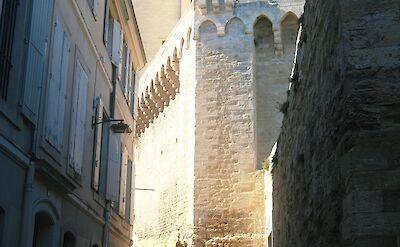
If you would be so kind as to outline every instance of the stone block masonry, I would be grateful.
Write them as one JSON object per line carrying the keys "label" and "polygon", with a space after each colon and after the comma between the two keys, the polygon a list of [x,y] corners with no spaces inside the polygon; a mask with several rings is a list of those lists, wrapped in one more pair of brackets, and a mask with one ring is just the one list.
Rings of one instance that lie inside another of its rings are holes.
{"label": "stone block masonry", "polygon": [[[293,1],[294,5],[286,4],[284,8],[266,1],[252,1],[229,6],[229,1],[205,1],[202,9],[195,0],[193,10],[181,19],[154,59],[140,75],[138,89],[140,103],[137,107],[137,141],[135,145],[136,175],[136,186],[140,188],[151,188],[155,191],[137,191],[135,199],[135,246],[149,247],[154,246],[223,246],[254,247],[265,246],[264,175],[262,165],[278,136],[282,117],[277,106],[284,101],[288,85],[288,76],[292,67],[294,55],[294,44],[298,26],[298,18],[302,12],[300,7],[301,1]],[[162,76],[168,72],[168,64],[177,61],[171,70],[175,79]]]}
{"label": "stone block masonry", "polygon": [[274,187],[274,210],[273,215],[274,246],[345,246],[368,247],[376,246],[395,247],[400,246],[400,181],[399,177],[400,171],[400,86],[399,82],[400,70],[400,2],[388,0],[379,1],[343,0],[310,0],[306,2],[301,36],[299,41],[297,59],[288,100],[288,111],[284,118],[273,169]]}
{"label": "stone block masonry", "polygon": [[275,142],[279,132],[282,116],[278,109],[286,94],[289,74],[293,63],[294,45],[298,27],[297,17],[302,13],[294,9],[290,12],[265,2],[257,1],[238,5],[230,12],[213,12],[208,8],[207,14],[198,16],[195,21],[199,27],[194,29],[197,40],[196,65],[196,104],[195,155],[194,210],[195,242],[196,246],[266,246],[264,211],[264,172],[258,171]]}

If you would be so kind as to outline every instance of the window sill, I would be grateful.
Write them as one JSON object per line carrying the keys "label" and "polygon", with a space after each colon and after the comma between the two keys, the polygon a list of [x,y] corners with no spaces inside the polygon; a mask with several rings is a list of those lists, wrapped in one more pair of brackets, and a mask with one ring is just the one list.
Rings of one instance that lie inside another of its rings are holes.
{"label": "window sill", "polygon": [[0,114],[3,115],[6,120],[14,127],[18,130],[20,131],[22,128],[22,117],[19,117],[17,111],[12,111],[13,107],[11,106],[6,102],[2,100],[0,100]]}
{"label": "window sill", "polygon": [[78,187],[82,187],[82,178],[81,174],[77,173],[73,168],[68,165],[67,166],[67,173],[70,178],[77,184],[80,186]]}

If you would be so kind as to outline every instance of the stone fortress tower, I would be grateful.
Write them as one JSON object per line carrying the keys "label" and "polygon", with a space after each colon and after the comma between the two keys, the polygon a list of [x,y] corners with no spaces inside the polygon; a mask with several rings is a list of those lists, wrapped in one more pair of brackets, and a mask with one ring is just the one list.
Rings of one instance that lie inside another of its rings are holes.
{"label": "stone fortress tower", "polygon": [[[172,8],[177,12],[157,13],[163,11],[162,7],[156,9],[143,1],[140,9],[134,4],[146,51],[153,51],[162,38],[150,38],[146,32],[169,32],[158,52],[147,56],[150,61],[144,70],[140,71],[136,85],[136,131],[137,137],[135,145],[136,187],[143,190],[136,190],[135,207],[134,246],[247,246],[251,247],[264,246],[271,241],[271,220],[264,212],[264,184],[263,164],[278,137],[285,103],[288,80],[293,62],[299,18],[303,10],[304,0],[260,1],[210,0],[182,1],[177,4],[163,5]],[[173,28],[168,20],[163,20],[168,15],[177,20]],[[144,13],[155,13],[147,17]],[[152,17],[151,23],[145,19]]]}

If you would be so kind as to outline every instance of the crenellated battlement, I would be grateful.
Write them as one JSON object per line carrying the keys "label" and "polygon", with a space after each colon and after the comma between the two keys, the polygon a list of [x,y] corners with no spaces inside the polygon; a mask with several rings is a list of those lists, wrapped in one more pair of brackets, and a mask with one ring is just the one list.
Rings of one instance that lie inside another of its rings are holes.
{"label": "crenellated battlement", "polygon": [[[283,55],[285,43],[287,38],[282,36],[290,22],[297,22],[303,10],[303,6],[299,4],[284,5],[282,6],[274,1],[247,1],[244,3],[241,1],[235,4],[232,11],[223,13],[219,12],[205,12],[200,10],[201,2],[200,1],[198,7],[201,14],[195,19],[194,38],[196,40],[200,40],[201,36],[201,30],[207,26],[213,26],[216,31],[216,35],[223,38],[226,34],[230,23],[234,20],[239,20],[244,27],[244,32],[249,35],[253,35],[256,21],[261,17],[267,18],[271,29],[275,51],[276,56]],[[293,39],[289,41],[293,43]]]}

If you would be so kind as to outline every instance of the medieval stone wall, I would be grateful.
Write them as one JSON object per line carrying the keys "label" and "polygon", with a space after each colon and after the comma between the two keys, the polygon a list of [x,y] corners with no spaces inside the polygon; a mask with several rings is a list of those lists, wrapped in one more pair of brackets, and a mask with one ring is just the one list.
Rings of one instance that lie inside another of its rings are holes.
{"label": "medieval stone wall", "polygon": [[297,60],[288,101],[288,108],[284,120],[273,167],[274,189],[274,246],[359,246],[365,247],[380,246],[397,247],[400,243],[399,175],[400,171],[399,157],[400,151],[399,139],[400,86],[398,79],[400,75],[400,2],[391,0],[375,1],[347,0],[309,0],[306,4],[301,37],[298,46]]}
{"label": "medieval stone wall", "polygon": [[293,32],[296,37],[297,29],[293,29],[291,20],[301,13],[295,11],[291,13],[285,12],[276,5],[272,5],[265,2],[252,2],[234,6],[231,12],[221,12],[224,8],[220,6],[220,12],[216,12],[215,8],[200,9],[200,14],[196,19],[195,37],[197,37],[196,80],[196,124],[194,208],[194,220],[197,246],[212,246],[218,244],[228,244],[232,246],[264,246],[266,241],[264,211],[264,174],[256,169],[261,167],[278,136],[282,116],[278,109],[280,101],[284,99],[288,85],[288,78],[292,65],[295,42],[293,36],[293,45],[284,51],[281,38],[282,29],[287,33]]}
{"label": "medieval stone wall", "polygon": [[[294,57],[294,41],[298,25],[297,20],[302,11],[296,5],[291,11],[281,9],[279,5],[258,1],[228,6],[228,1],[219,1],[218,10],[206,0],[206,8],[188,12],[179,22],[155,57],[140,74],[137,89],[138,94],[135,154],[136,172],[136,187],[149,190],[137,190],[135,201],[135,246],[205,246],[226,245],[242,247],[265,246],[264,174],[260,167],[278,137],[282,115],[279,111],[279,105],[286,95],[288,80]],[[256,39],[257,29],[261,29],[260,36],[261,41]],[[263,22],[268,23],[269,27],[265,32]],[[260,20],[264,21],[258,26],[254,24]],[[266,133],[262,125],[269,126]],[[268,235],[272,228],[268,225]]]}
{"label": "medieval stone wall", "polygon": [[[195,122],[194,117],[195,83],[195,46],[193,42],[191,28],[193,24],[193,15],[188,15],[178,23],[170,37],[163,45],[156,57],[141,74],[138,87],[140,111],[138,117],[146,127],[136,131],[141,134],[135,145],[136,175],[136,185],[137,189],[135,195],[135,217],[134,232],[136,237],[134,246],[150,247],[171,246],[175,247],[177,243],[190,243],[193,232],[193,192],[194,130]],[[179,62],[179,66],[175,66],[173,74],[179,73],[179,80],[172,83],[166,80],[166,67],[174,56]],[[170,92],[170,97],[159,98],[157,91],[163,96]],[[172,84],[178,86],[177,90],[172,91]]]}

